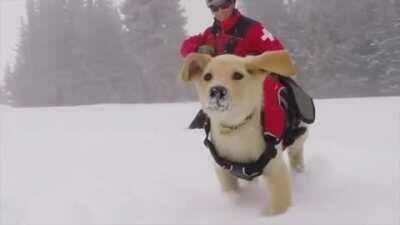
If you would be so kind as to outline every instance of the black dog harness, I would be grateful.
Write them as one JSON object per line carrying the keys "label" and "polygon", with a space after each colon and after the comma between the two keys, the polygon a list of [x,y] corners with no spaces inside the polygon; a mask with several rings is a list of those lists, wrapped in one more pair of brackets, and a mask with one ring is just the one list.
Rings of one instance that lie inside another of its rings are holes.
{"label": "black dog harness", "polygon": [[[306,94],[292,79],[287,78],[280,80],[285,83],[286,88],[281,94],[283,105],[285,111],[286,127],[282,140],[282,144],[284,148],[291,145],[296,139],[307,131],[307,127],[300,127],[300,122],[302,121],[309,124],[313,123],[315,119],[315,111],[313,99]],[[266,144],[266,148],[256,161],[250,162],[234,162],[219,156],[216,148],[209,136],[211,128],[210,118],[204,114],[205,120],[203,125],[206,135],[204,142],[205,146],[209,149],[212,156],[217,164],[223,168],[229,170],[234,175],[240,178],[250,181],[262,174],[265,167],[271,159],[275,158],[277,154],[277,150],[275,147],[281,140],[277,140],[271,136],[263,134],[263,137]],[[263,112],[261,112],[261,124],[264,124],[262,120],[264,119]]]}
{"label": "black dog harness", "polygon": [[217,164],[223,168],[228,170],[234,175],[240,178],[250,181],[262,174],[265,167],[269,162],[273,158],[277,155],[277,151],[274,144],[267,144],[271,142],[265,134],[264,137],[266,143],[266,148],[257,160],[253,162],[233,162],[229,160],[225,159],[218,155],[217,149],[210,139],[209,135],[211,127],[210,123],[210,119],[207,117],[204,127],[206,135],[204,142],[205,146],[209,149],[212,156]]}

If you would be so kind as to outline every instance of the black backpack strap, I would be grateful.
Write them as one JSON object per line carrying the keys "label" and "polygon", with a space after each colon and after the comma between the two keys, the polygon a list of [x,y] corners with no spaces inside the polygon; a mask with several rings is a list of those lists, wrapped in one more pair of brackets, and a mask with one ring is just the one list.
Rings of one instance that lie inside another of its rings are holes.
{"label": "black backpack strap", "polygon": [[255,21],[249,18],[242,15],[241,15],[238,20],[234,27],[227,31],[227,34],[232,36],[232,38],[226,43],[224,51],[226,53],[233,54],[236,47],[238,43],[241,39],[245,37],[249,28]]}
{"label": "black backpack strap", "polygon": [[[240,41],[240,39],[244,38],[250,26],[256,22],[256,21],[242,15],[241,15],[236,23],[231,29],[226,32],[226,34],[231,36],[230,40],[225,44],[224,49],[224,53],[227,54],[233,54],[238,42]],[[211,27],[211,32],[215,37],[221,30],[221,29],[218,21],[214,19],[214,23]]]}
{"label": "black backpack strap", "polygon": [[[248,29],[252,24],[256,23],[256,21],[250,18],[241,15],[234,26],[226,32],[226,34],[239,38],[243,38],[247,33]],[[215,19],[212,26],[211,27],[211,32],[213,35],[217,35],[221,30],[219,23],[221,23]]]}
{"label": "black backpack strap", "polygon": [[215,18],[213,24],[211,27],[211,32],[214,36],[218,35],[216,34],[219,33],[221,29],[219,23]]}
{"label": "black backpack strap", "polygon": [[240,38],[244,38],[249,28],[252,24],[256,23],[256,21],[250,18],[241,15],[235,25],[229,30],[226,33],[229,35]]}

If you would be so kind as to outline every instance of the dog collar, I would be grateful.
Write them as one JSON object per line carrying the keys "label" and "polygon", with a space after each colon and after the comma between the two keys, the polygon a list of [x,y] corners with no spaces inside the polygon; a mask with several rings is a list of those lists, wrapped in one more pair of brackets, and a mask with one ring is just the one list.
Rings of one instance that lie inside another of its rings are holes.
{"label": "dog collar", "polygon": [[243,121],[236,125],[227,125],[222,123],[219,125],[220,129],[220,133],[225,135],[229,134],[245,125],[246,124],[252,119],[254,115],[254,110],[251,114],[246,117]]}

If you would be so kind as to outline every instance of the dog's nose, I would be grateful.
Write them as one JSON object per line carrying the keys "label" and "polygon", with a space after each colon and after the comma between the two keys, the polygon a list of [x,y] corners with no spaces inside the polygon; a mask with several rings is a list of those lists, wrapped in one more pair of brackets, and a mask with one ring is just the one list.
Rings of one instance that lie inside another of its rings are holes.
{"label": "dog's nose", "polygon": [[228,92],[226,88],[222,86],[215,86],[210,89],[210,96],[211,98],[222,99],[222,98],[226,97],[227,93]]}

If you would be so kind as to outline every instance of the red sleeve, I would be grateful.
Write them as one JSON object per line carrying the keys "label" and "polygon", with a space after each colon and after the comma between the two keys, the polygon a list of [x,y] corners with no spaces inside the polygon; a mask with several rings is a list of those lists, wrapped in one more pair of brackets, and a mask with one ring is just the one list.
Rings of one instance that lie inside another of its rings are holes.
{"label": "red sleeve", "polygon": [[270,32],[259,23],[257,23],[251,27],[248,34],[253,41],[252,41],[254,52],[258,53],[256,54],[261,54],[267,51],[283,50],[285,48],[284,47],[279,39],[271,34]]}
{"label": "red sleeve", "polygon": [[183,41],[182,45],[181,46],[180,52],[183,57],[185,57],[190,53],[194,52],[197,50],[198,46],[200,46],[202,42],[202,38],[203,39],[201,34],[193,36],[192,36]]}
{"label": "red sleeve", "polygon": [[201,45],[205,44],[207,37],[210,33],[210,29],[209,27],[206,31],[201,34],[196,35],[188,37],[186,40],[184,40],[181,46],[180,52],[183,57],[186,57],[189,53],[196,52],[198,47]]}

